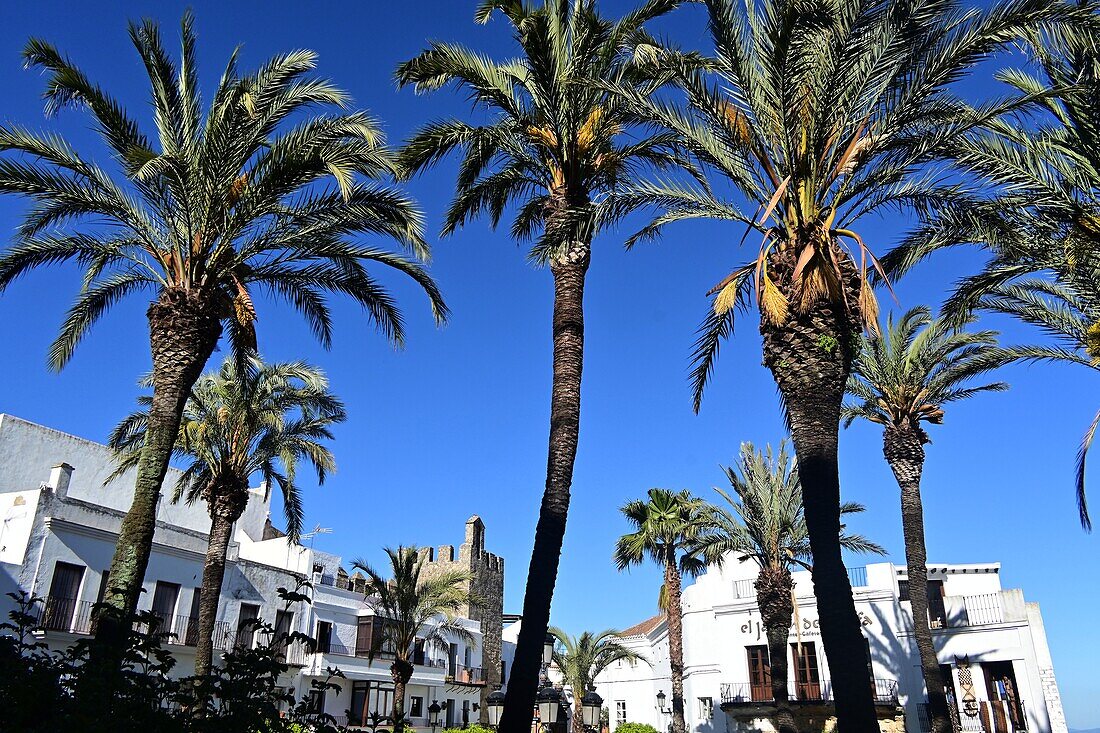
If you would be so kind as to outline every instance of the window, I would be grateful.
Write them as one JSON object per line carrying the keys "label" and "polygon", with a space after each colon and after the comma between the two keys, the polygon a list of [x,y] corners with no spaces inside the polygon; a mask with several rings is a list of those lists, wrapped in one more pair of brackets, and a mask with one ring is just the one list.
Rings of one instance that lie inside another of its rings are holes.
{"label": "window", "polygon": [[85,571],[85,566],[56,561],[49,593],[46,603],[42,627],[51,630],[70,630],[77,619],[77,602]]}
{"label": "window", "polygon": [[326,690],[322,689],[311,689],[308,694],[308,713],[313,714],[321,714],[325,712],[325,696]]}
{"label": "window", "polygon": [[769,652],[767,645],[759,645],[746,647],[749,672],[750,688],[749,692],[751,700],[755,702],[764,702],[773,700]]}
{"label": "window", "polygon": [[318,621],[316,635],[317,633],[317,651],[323,653],[329,653],[331,649],[332,623],[325,621]]}
{"label": "window", "polygon": [[158,618],[160,631],[168,632],[172,631],[172,623],[179,594],[180,588],[179,584],[161,581],[156,581],[151,612]]}
{"label": "window", "polygon": [[448,651],[448,675],[453,678],[456,673],[458,647],[458,643],[450,643]]}
{"label": "window", "polygon": [[713,699],[710,697],[700,697],[698,700],[698,716],[700,720],[707,721],[711,720],[713,717]]}
{"label": "window", "polygon": [[910,601],[910,597],[909,580],[898,580],[899,601]]}
{"label": "window", "polygon": [[358,726],[367,726],[371,721],[371,716],[390,716],[392,712],[393,694],[392,684],[368,681],[353,681],[349,723]]}
{"label": "window", "polygon": [[615,723],[616,727],[625,724],[627,721],[627,717],[626,700],[617,700],[615,703]]}
{"label": "window", "polygon": [[410,703],[409,718],[420,718],[424,717],[424,706],[423,704],[424,700],[422,696],[412,696],[410,699]]}
{"label": "window", "polygon": [[447,728],[455,728],[455,699],[447,699],[445,720]]}
{"label": "window", "polygon": [[[195,588],[193,591],[190,613],[186,621],[186,627],[182,632],[181,636],[185,645],[196,646],[198,638],[198,621],[200,613],[201,592],[201,588]],[[176,633],[180,633],[179,629]]]}
{"label": "window", "polygon": [[928,608],[931,628],[943,628],[945,625],[946,613],[944,601],[944,584],[942,580],[928,580]]}
{"label": "window", "polygon": [[235,639],[235,645],[240,648],[251,648],[253,645],[254,634],[256,626],[254,622],[259,617],[259,606],[253,604],[241,603],[240,607]]}
{"label": "window", "polygon": [[816,648],[813,641],[791,644],[795,665],[796,695],[799,700],[817,701],[822,699],[821,694],[819,671],[816,653]]}
{"label": "window", "polygon": [[424,665],[426,660],[426,649],[425,640],[421,638],[416,638],[414,641],[412,659],[413,664],[418,665]]}
{"label": "window", "polygon": [[469,725],[470,709],[470,700],[462,700],[462,706],[461,721],[463,728],[467,727]]}

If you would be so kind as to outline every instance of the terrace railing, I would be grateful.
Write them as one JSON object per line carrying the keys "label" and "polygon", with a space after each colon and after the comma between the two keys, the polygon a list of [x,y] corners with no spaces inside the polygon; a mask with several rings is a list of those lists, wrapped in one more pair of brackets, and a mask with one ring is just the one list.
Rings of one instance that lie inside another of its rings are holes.
{"label": "terrace railing", "polygon": [[[733,705],[772,702],[772,692],[770,684],[766,685],[748,682],[735,682],[720,684],[721,703],[725,705]],[[788,681],[788,693],[790,701],[805,703],[826,703],[834,701],[831,680],[824,680],[805,682]],[[875,703],[881,705],[896,705],[898,701],[898,686],[895,679],[874,678],[873,682]]]}

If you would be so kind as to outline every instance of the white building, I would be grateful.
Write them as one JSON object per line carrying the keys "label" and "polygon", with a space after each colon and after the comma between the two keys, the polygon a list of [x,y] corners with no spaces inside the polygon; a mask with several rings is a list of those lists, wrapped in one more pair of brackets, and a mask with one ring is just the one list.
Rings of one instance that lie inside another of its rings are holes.
{"label": "white building", "polygon": [[[1025,602],[1021,589],[1002,589],[998,563],[966,565],[929,565],[930,601],[934,640],[940,661],[951,680],[947,693],[960,729],[993,733],[1063,733],[1067,731],[1038,603]],[[770,730],[771,698],[767,641],[755,599],[756,564],[731,558],[720,568],[712,567],[683,593],[685,706],[688,730],[700,733]],[[913,634],[906,568],[882,562],[849,571],[868,649],[882,730],[927,731],[926,696]],[[624,643],[648,658],[652,665],[619,663],[598,677],[598,691],[608,709],[612,731],[623,722],[650,723],[662,732],[670,723],[671,692],[666,625],[662,616],[656,616],[622,632]],[[829,664],[821,644],[817,608],[808,571],[794,572],[797,608],[788,648],[789,691],[799,714],[819,727],[832,714]]]}
{"label": "white building", "polygon": [[[59,650],[92,631],[92,607],[102,596],[120,525],[133,496],[133,471],[105,484],[115,465],[107,447],[0,413],[0,616],[5,617],[13,604],[5,594],[22,590],[45,600],[37,608],[48,645]],[[262,487],[252,490],[246,511],[235,527],[227,561],[214,640],[216,653],[256,641],[247,621],[260,618],[281,631],[301,631],[319,640],[316,654],[297,644],[287,649],[288,672],[284,684],[298,697],[313,694],[316,709],[356,724],[391,711],[393,687],[389,671],[391,655],[384,650],[368,660],[367,650],[377,641],[381,625],[364,600],[362,575],[345,573],[339,557],[291,543],[269,523],[270,493]],[[453,638],[445,649],[415,648],[415,671],[404,706],[414,726],[427,726],[427,708],[435,701],[443,708],[439,721],[447,725],[478,721],[484,712],[483,696],[503,678],[502,658],[510,658],[511,649],[502,649],[503,560],[484,550],[485,527],[479,518],[471,517],[457,555],[451,546],[421,550],[427,555],[426,572],[461,567],[470,571],[476,593],[488,602],[481,608],[467,609],[461,622],[475,639],[472,645]],[[178,472],[170,469],[157,513],[157,526],[139,608],[160,615],[164,629],[175,634],[168,647],[178,661],[175,673],[184,676],[193,671],[200,586],[210,521],[204,504],[173,504],[169,499]],[[338,667],[346,676],[339,694],[318,695],[311,691],[311,680],[325,677],[327,667]],[[276,589],[294,589],[301,579],[313,582],[312,603],[284,604]]]}

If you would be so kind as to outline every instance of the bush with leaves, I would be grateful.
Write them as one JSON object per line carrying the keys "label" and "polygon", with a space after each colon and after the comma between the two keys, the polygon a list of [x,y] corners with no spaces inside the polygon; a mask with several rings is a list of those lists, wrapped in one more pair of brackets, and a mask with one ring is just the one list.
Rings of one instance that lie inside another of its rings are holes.
{"label": "bush with leaves", "polygon": [[[40,637],[38,606],[43,600],[22,592],[8,594],[17,606],[0,626],[0,729],[34,733],[77,731],[84,733],[339,733],[346,730],[331,715],[314,713],[307,696],[297,702],[277,684],[288,669],[283,652],[290,644],[301,643],[315,650],[315,640],[298,632],[279,632],[263,621],[252,622],[262,642],[253,648],[238,648],[226,654],[222,665],[203,678],[170,676],[177,662],[163,645],[169,634],[157,631],[158,618],[148,613],[135,615],[120,670],[110,677],[94,674],[86,663],[97,641],[83,638],[63,652],[51,651]],[[293,592],[281,587],[278,591],[287,608],[298,602],[309,602],[304,581]],[[337,680],[345,675],[331,667],[325,680],[312,680],[312,689],[340,691]]]}
{"label": "bush with leaves", "polygon": [[658,733],[657,729],[651,725],[642,723],[631,722],[627,722],[616,727],[615,733]]}

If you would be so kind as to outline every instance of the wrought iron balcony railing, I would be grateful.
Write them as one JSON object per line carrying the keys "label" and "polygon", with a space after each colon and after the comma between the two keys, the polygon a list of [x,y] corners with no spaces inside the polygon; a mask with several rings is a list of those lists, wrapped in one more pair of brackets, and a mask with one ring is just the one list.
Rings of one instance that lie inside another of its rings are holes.
{"label": "wrought iron balcony railing", "polygon": [[[721,701],[722,705],[763,704],[770,704],[773,700],[771,684],[767,683],[735,682],[737,683],[722,683],[720,687]],[[788,682],[788,694],[790,701],[804,703],[826,703],[834,701],[831,680],[824,679],[815,681],[796,681],[792,680]],[[873,684],[875,703],[881,705],[896,705],[898,701],[898,688],[896,680],[875,678]]]}

